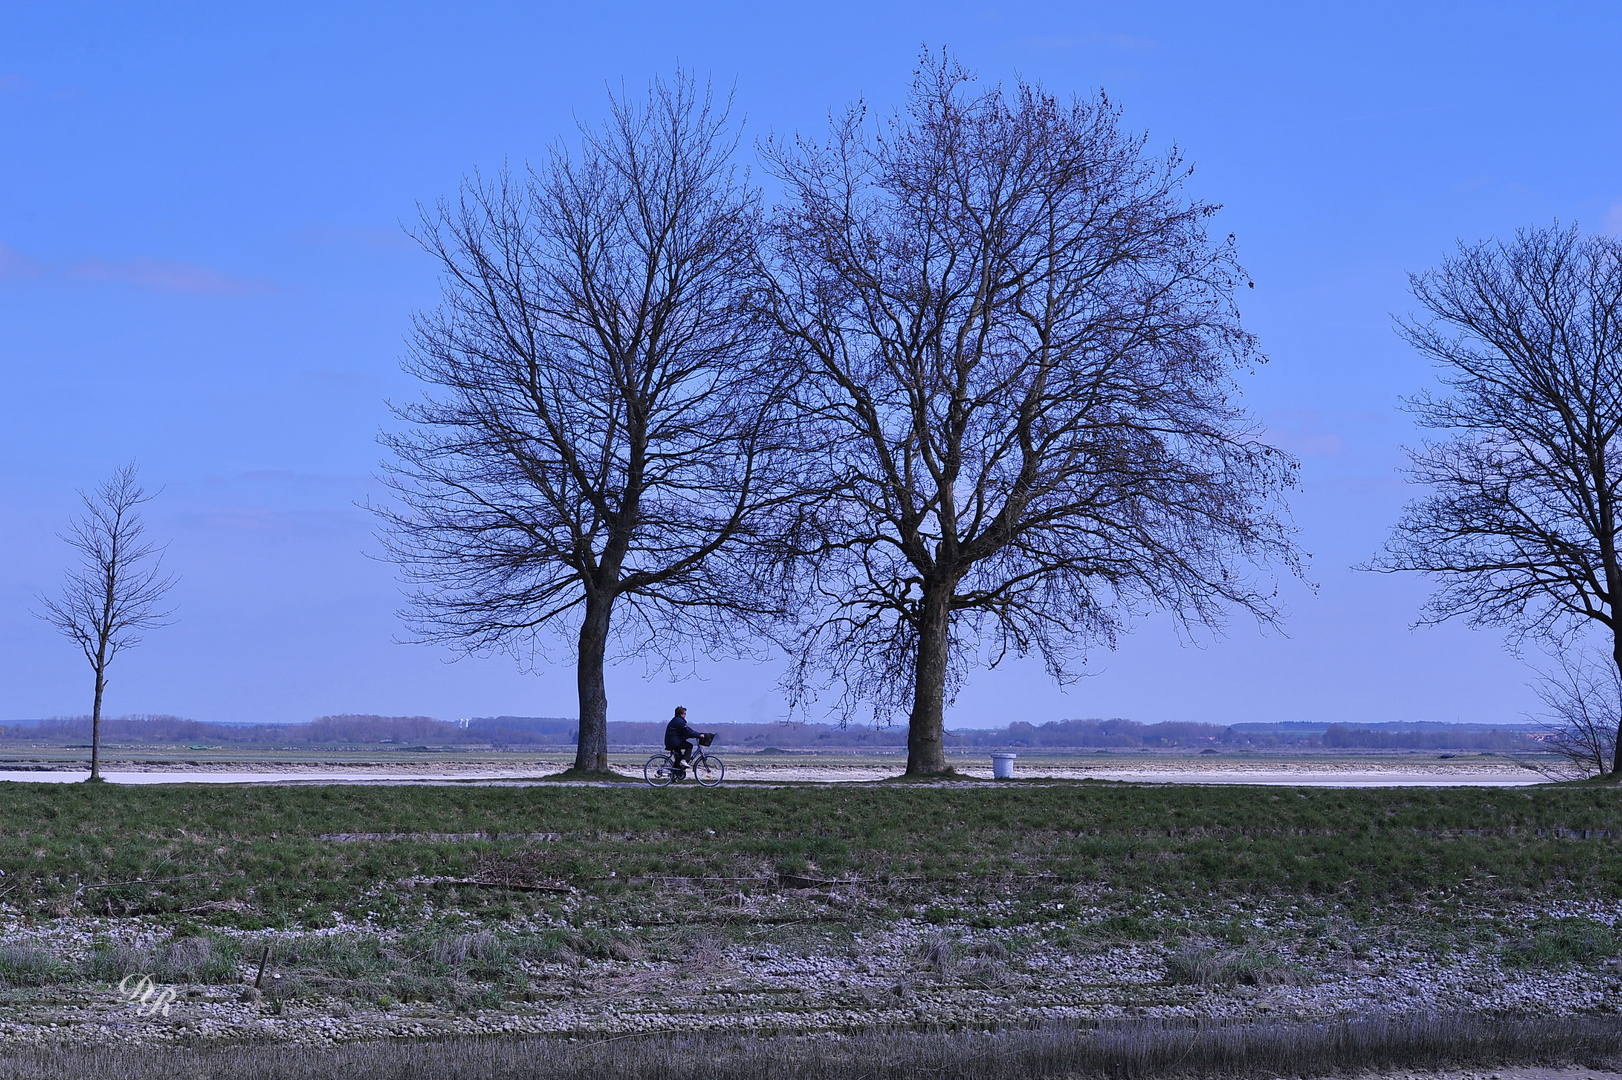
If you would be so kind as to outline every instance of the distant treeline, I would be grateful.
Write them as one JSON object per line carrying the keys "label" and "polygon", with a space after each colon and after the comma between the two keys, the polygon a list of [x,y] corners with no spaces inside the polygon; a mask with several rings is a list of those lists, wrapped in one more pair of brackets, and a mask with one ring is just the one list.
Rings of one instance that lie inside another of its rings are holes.
{"label": "distant treeline", "polygon": [[948,732],[948,745],[997,746],[1045,748],[1140,748],[1175,747],[1264,749],[1278,747],[1359,749],[1537,750],[1537,745],[1526,732],[1480,725],[1425,724],[1406,729],[1394,726],[1362,727],[1331,725],[1321,731],[1292,724],[1223,726],[1190,722],[1167,722],[1145,725],[1126,719],[1086,720],[1050,721],[1039,725],[1015,721],[1005,730],[996,729],[958,732],[955,741]]}
{"label": "distant treeline", "polygon": [[[507,744],[520,745],[572,744],[576,738],[577,721],[561,718],[478,718],[465,723],[443,721],[428,717],[389,717],[370,715],[341,715],[321,717],[309,723],[240,725],[211,723],[161,715],[103,718],[102,735],[103,742],[202,745],[319,746],[423,745],[438,746]],[[90,717],[51,718],[37,724],[0,726],[0,738],[53,743],[88,742],[92,734]]]}
{"label": "distant treeline", "polygon": [[1493,750],[1523,750],[1537,745],[1525,731],[1452,729],[1376,730],[1338,725],[1330,725],[1323,736],[1323,745],[1331,748]]}
{"label": "distant treeline", "polygon": [[[1538,748],[1525,732],[1483,726],[1430,724],[1412,727],[1332,725],[1325,729],[1255,724],[1224,726],[1187,722],[1145,724],[1120,718],[1052,721],[1037,725],[1016,720],[1006,728],[947,731],[948,747],[1086,749],[1316,747],[1350,749],[1524,750]],[[502,716],[451,722],[425,717],[337,715],[301,724],[236,725],[201,722],[170,716],[135,716],[103,719],[103,742],[194,746],[468,748],[572,747],[578,733],[573,719]],[[880,730],[813,724],[700,724],[700,729],[717,731],[717,744],[744,749],[826,750],[904,747],[907,730],[900,726]],[[58,745],[88,744],[91,735],[89,717],[54,718],[36,724],[0,726],[0,738]],[[661,744],[665,723],[615,722],[609,725],[610,744],[618,748]]]}
{"label": "distant treeline", "polygon": [[1249,740],[1227,727],[1191,722],[1168,722],[1146,725],[1130,720],[1117,718],[1102,720],[1074,719],[1048,722],[1038,725],[1018,721],[1011,723],[1006,730],[994,729],[957,732],[959,745],[997,745],[1039,747],[1114,748],[1162,747],[1195,744],[1209,745],[1242,741],[1249,745]]}

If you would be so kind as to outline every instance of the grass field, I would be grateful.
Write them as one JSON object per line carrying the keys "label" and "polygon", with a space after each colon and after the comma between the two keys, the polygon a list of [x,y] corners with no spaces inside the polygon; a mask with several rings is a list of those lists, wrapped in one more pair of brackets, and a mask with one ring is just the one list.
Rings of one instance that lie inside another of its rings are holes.
{"label": "grass field", "polygon": [[[943,896],[1005,886],[1039,905],[1008,918],[1035,917],[1046,890],[1087,882],[1123,903],[1140,896],[1197,907],[1284,894],[1360,909],[1427,900],[1444,911],[1535,894],[1622,898],[1622,803],[1616,788],[1575,785],[1515,789],[1274,789],[1015,782],[997,787],[906,784],[652,790],[639,786],[262,787],[31,785],[0,786],[2,900],[25,912],[178,915],[208,903],[218,907],[206,920],[241,927],[330,925],[334,913],[392,924],[415,919],[424,902],[444,910],[456,885],[416,879],[478,879],[571,888],[603,906],[635,908],[641,891],[665,877],[763,882],[783,874],[905,887]],[[454,901],[472,911],[557,903],[548,895],[495,888]]]}
{"label": "grass field", "polygon": [[470,1032],[845,1031],[1032,1023],[1049,1017],[1331,1017],[1361,1010],[1490,1009],[1507,1016],[1617,1011],[1621,1005],[1622,791],[1586,783],[1519,788],[1254,788],[1031,781],[990,785],[890,783],[652,790],[642,786],[153,786],[6,784],[0,791],[0,1023],[136,1040],[112,989],[128,974],[182,989],[171,1039],[263,1039],[273,1018],[290,1038],[452,1037]]}

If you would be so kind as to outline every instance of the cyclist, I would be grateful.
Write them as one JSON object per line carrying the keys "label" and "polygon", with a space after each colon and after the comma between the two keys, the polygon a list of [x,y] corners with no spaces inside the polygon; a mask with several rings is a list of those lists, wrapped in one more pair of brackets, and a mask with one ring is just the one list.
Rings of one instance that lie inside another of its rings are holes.
{"label": "cyclist", "polygon": [[671,753],[673,761],[673,779],[682,779],[685,775],[685,765],[692,760],[695,745],[702,734],[691,727],[686,719],[687,709],[679,706],[675,710],[673,718],[668,723],[665,735],[665,749]]}

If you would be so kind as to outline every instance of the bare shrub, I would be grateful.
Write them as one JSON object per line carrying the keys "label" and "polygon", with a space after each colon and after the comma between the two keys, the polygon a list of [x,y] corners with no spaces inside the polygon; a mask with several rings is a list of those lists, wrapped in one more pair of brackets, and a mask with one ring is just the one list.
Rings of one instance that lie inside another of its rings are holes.
{"label": "bare shrub", "polygon": [[1010,951],[1006,944],[997,938],[987,938],[976,941],[966,948],[967,954],[972,957],[1001,962],[1007,962],[1010,958]]}
{"label": "bare shrub", "polygon": [[1566,777],[1608,773],[1615,758],[1616,735],[1622,723],[1622,673],[1606,658],[1595,658],[1585,650],[1558,653],[1556,670],[1544,672],[1536,689],[1548,711],[1543,720],[1546,747],[1559,756],[1560,764],[1542,771]]}
{"label": "bare shrub", "polygon": [[1019,980],[1009,969],[1005,959],[1001,959],[980,957],[968,960],[957,966],[956,973],[958,978],[966,984],[986,989],[1005,989],[1017,984]]}
{"label": "bare shrub", "polygon": [[701,936],[690,945],[687,954],[688,963],[699,970],[710,970],[722,964],[726,958],[726,944],[708,936]]}
{"label": "bare shrub", "polygon": [[949,973],[955,965],[958,951],[956,942],[945,934],[934,934],[923,939],[919,945],[919,957],[923,966],[927,969],[943,975]]}

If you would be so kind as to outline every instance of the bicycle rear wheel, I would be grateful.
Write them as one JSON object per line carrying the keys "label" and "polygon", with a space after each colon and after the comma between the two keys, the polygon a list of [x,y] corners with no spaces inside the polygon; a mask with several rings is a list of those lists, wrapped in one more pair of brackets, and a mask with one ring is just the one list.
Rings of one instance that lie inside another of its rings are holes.
{"label": "bicycle rear wheel", "polygon": [[697,758],[693,764],[693,771],[699,784],[706,787],[712,787],[721,783],[724,776],[724,764],[719,758],[706,754]]}
{"label": "bicycle rear wheel", "polygon": [[644,767],[644,774],[646,782],[651,786],[658,787],[668,786],[672,781],[671,757],[667,754],[656,754],[649,758]]}

